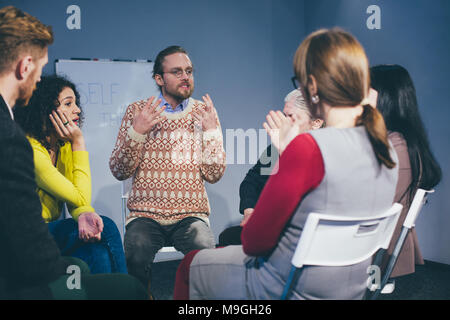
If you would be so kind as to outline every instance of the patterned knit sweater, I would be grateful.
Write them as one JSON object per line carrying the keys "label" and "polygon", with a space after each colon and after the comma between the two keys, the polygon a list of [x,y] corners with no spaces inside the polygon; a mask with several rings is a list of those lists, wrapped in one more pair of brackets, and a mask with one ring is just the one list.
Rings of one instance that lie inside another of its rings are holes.
{"label": "patterned knit sweater", "polygon": [[138,134],[132,126],[135,107],[141,110],[146,104],[145,100],[138,101],[128,106],[120,128],[117,140],[109,162],[111,172],[118,180],[133,179],[132,187],[127,204],[129,211],[128,222],[132,219],[139,217],[151,218],[164,225],[173,224],[186,217],[193,216],[201,218],[208,222],[210,207],[208,198],[204,185],[204,180],[210,183],[215,183],[223,176],[226,165],[226,160],[220,123],[217,115],[217,129],[203,132],[200,124],[192,116],[192,112],[205,107],[202,102],[190,98],[186,109],[179,113],[173,113],[162,112],[167,119],[154,126],[147,135]]}

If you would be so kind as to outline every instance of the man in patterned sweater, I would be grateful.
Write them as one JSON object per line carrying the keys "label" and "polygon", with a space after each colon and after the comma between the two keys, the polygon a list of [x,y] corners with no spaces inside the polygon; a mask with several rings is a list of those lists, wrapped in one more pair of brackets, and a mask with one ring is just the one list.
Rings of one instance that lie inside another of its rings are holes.
{"label": "man in patterned sweater", "polygon": [[160,52],[155,60],[153,76],[162,93],[157,100],[153,97],[147,100],[137,101],[128,107],[122,122],[115,147],[110,158],[110,168],[112,173],[118,180],[133,179],[132,188],[127,205],[130,211],[127,222],[124,244],[129,273],[139,278],[150,291],[151,265],[158,250],[164,246],[172,246],[185,254],[194,249],[211,248],[216,245],[209,223],[210,207],[203,180],[213,184],[223,176],[226,165],[222,133],[218,117],[212,101],[208,94],[203,97],[203,102],[191,98],[194,87],[193,67],[186,51],[178,46],[171,46]]}

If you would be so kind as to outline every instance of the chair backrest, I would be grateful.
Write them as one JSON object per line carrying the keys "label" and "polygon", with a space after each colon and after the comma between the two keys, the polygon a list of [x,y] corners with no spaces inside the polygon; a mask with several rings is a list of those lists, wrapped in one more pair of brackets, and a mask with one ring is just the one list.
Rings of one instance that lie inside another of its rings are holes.
{"label": "chair backrest", "polygon": [[346,217],[315,213],[310,213],[306,222],[295,252],[291,262],[295,267],[300,268],[304,265],[331,266],[343,266],[355,264],[363,261],[371,257],[375,252],[381,248],[386,249],[389,244],[402,208],[401,204],[395,203],[389,210],[377,216],[365,217]]}
{"label": "chair backrest", "polygon": [[418,188],[416,192],[408,212],[404,222],[403,226],[409,229],[410,229],[415,226],[415,222],[421,210],[423,205],[426,201],[426,196],[427,198],[428,193],[432,193],[434,192],[433,188],[432,190],[426,190]]}

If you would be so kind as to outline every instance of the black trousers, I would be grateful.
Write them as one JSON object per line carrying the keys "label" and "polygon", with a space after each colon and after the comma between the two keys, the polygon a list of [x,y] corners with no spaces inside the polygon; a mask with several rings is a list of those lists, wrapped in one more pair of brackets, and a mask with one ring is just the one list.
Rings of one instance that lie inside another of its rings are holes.
{"label": "black trousers", "polygon": [[218,246],[239,245],[241,245],[241,237],[242,227],[240,226],[233,226],[224,230],[219,236],[219,242]]}
{"label": "black trousers", "polygon": [[151,279],[151,267],[156,254],[163,246],[173,246],[184,254],[196,249],[215,248],[215,240],[212,232],[208,224],[199,218],[193,217],[188,217],[173,225],[162,225],[149,218],[140,217],[127,224],[124,240],[125,255],[127,263],[128,272],[140,280],[147,287]]}

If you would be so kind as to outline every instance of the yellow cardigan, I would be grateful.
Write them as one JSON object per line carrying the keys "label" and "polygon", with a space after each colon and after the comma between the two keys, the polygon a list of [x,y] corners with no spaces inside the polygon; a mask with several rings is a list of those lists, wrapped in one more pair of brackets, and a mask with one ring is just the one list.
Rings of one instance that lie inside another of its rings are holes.
{"label": "yellow cardigan", "polygon": [[71,143],[67,142],[60,148],[57,161],[56,168],[52,163],[50,155],[43,145],[34,138],[28,137],[34,153],[35,177],[38,187],[37,191],[39,195],[42,206],[42,216],[46,222],[57,220],[60,216],[65,202],[72,217],[77,220],[81,213],[89,211],[96,212],[91,206],[91,177],[88,153],[87,151],[72,151]]}

